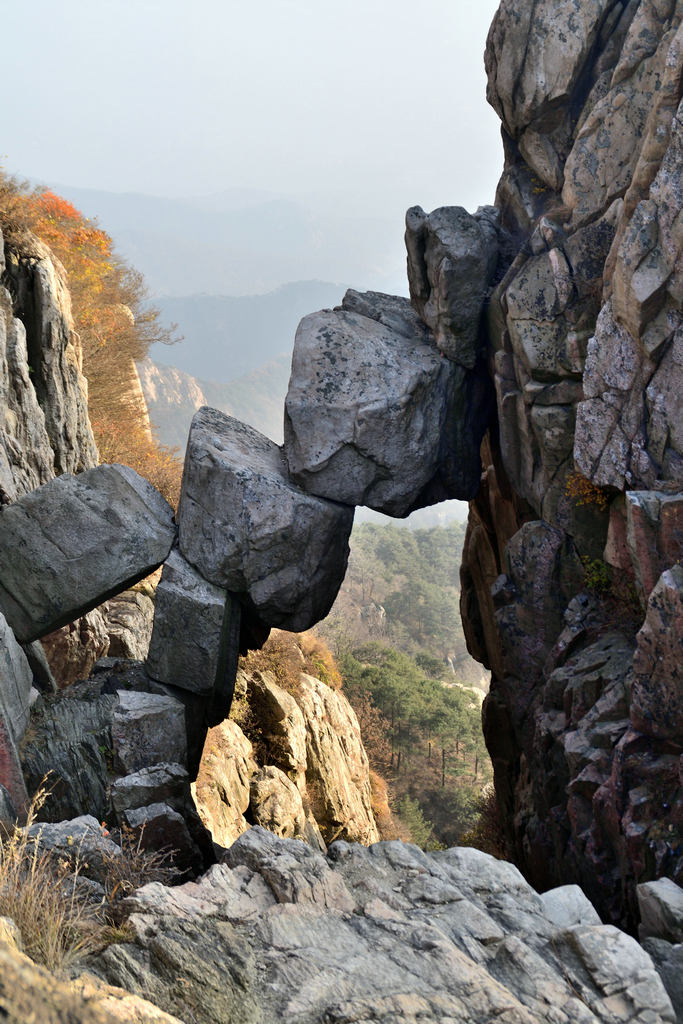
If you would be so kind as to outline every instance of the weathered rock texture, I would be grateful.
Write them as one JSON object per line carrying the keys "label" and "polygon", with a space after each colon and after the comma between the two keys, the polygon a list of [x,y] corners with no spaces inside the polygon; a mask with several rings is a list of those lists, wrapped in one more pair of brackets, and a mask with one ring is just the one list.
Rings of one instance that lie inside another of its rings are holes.
{"label": "weathered rock texture", "polygon": [[0,605],[17,638],[24,642],[34,640],[69,622],[150,573],[168,556],[174,537],[173,511],[158,492],[145,480],[128,467],[104,464],[77,476],[63,474],[0,511]]}
{"label": "weathered rock texture", "polygon": [[679,768],[683,745],[681,658],[683,427],[680,405],[683,361],[681,190],[683,4],[678,0],[568,4],[502,0],[487,43],[488,98],[502,119],[506,164],[495,199],[503,230],[514,240],[517,254],[487,302],[486,356],[496,389],[497,419],[482,450],[485,473],[471,511],[462,572],[462,609],[470,652],[492,669],[492,686],[484,707],[485,731],[514,858],[539,888],[577,880],[608,920],[637,923],[635,884],[663,876],[683,882],[683,797]]}
{"label": "weathered rock texture", "polygon": [[157,883],[143,887],[129,902],[135,941],[111,945],[87,966],[105,981],[120,985],[197,1024],[238,1021],[242,1024],[345,1022],[426,1022],[465,1021],[476,1024],[499,1020],[511,1024],[616,1024],[620,1022],[675,1022],[674,1010],[651,960],[635,940],[617,929],[587,920],[586,898],[566,907],[561,924],[514,867],[473,849],[454,849],[431,855],[402,843],[380,843],[368,848],[337,841],[325,857],[300,843],[254,828],[243,835],[200,882],[169,889]]}
{"label": "weathered rock texture", "polygon": [[372,808],[369,766],[355,713],[342,693],[303,672],[293,693],[283,690],[270,672],[239,672],[237,676],[237,697],[233,714],[243,725],[229,719],[209,731],[194,792],[199,813],[217,844],[228,848],[251,825],[258,824],[284,837],[302,839],[318,850],[338,838],[368,844],[380,839]]}
{"label": "weathered rock texture", "polygon": [[32,1020],[47,1024],[119,1024],[124,1020],[141,1024],[182,1024],[177,1017],[165,1013],[144,998],[101,983],[96,979],[83,976],[74,981],[60,979],[37,965],[20,951],[15,944],[0,940],[0,1015],[7,1024],[25,1024]]}
{"label": "weathered rock texture", "polygon": [[40,820],[56,823],[92,816],[94,821],[139,828],[145,820],[144,845],[175,848],[177,864],[197,870],[213,861],[210,840],[197,815],[191,796],[187,749],[186,710],[180,700],[145,675],[140,663],[111,660],[110,664],[101,663],[91,679],[64,689],[56,695],[40,695],[32,710],[31,727],[19,745],[21,764],[29,791],[35,792],[47,774],[49,794],[40,811]]}
{"label": "weathered rock texture", "polygon": [[202,408],[194,417],[189,437],[178,518],[181,553],[209,582],[243,596],[266,624],[296,631],[305,630],[328,613],[341,583],[348,558],[348,539],[353,519],[353,509],[306,494],[289,479],[281,448],[252,428],[214,409]]}
{"label": "weathered rock texture", "polygon": [[[289,388],[285,408],[285,453],[290,473],[299,484],[313,494],[354,505],[366,505],[394,516],[403,516],[418,508],[450,497],[469,498],[476,492],[480,475],[479,447],[488,417],[488,394],[484,380],[440,355],[433,336],[420,321],[406,299],[371,292],[364,294],[348,291],[340,308],[312,314],[302,320],[296,335]],[[476,311],[475,332],[480,321]]]}
{"label": "weathered rock texture", "polygon": [[70,301],[64,270],[45,246],[36,239],[29,239],[20,249],[4,243],[0,232],[0,407],[4,410],[0,428],[0,504],[5,504],[49,481],[54,475],[66,472],[74,473],[97,465],[97,453],[87,414],[85,380],[82,376],[80,342],[73,330]]}

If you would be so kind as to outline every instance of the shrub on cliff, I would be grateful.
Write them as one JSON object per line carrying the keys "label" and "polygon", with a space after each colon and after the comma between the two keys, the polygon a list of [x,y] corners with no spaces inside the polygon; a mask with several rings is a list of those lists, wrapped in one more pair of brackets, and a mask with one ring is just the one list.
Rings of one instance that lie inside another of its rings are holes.
{"label": "shrub on cliff", "polygon": [[66,200],[49,190],[34,189],[0,171],[0,228],[18,252],[29,251],[31,233],[45,242],[67,272],[75,328],[81,341],[84,374],[88,381],[88,405],[93,430],[102,461],[127,463],[147,478],[174,504],[179,493],[182,465],[174,450],[161,445],[151,433],[134,363],[145,357],[152,343],[173,341],[173,332],[160,323],[158,311],[147,302],[143,277],[116,254],[111,237]]}

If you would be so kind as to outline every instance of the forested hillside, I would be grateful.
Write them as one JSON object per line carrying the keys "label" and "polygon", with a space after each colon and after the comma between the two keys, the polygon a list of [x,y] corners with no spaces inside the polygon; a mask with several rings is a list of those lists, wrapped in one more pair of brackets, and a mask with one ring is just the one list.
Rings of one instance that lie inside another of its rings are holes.
{"label": "forested hillside", "polygon": [[351,550],[346,577],[332,611],[319,628],[337,651],[341,652],[368,641],[376,641],[416,657],[433,661],[431,672],[465,684],[486,687],[486,674],[467,654],[459,612],[459,568],[466,525],[460,522],[452,522],[448,525],[410,531],[404,525],[363,523],[354,528],[350,542]]}
{"label": "forested hillside", "polygon": [[363,739],[374,769],[388,781],[391,804],[418,843],[449,845],[460,841],[478,820],[482,806],[482,791],[492,775],[481,728],[481,702],[487,678],[466,652],[459,610],[459,571],[465,525],[455,521],[447,526],[410,530],[404,525],[364,523],[354,528],[350,541],[351,553],[346,577],[331,613],[316,629],[327,639],[337,656],[343,687],[359,718]]}

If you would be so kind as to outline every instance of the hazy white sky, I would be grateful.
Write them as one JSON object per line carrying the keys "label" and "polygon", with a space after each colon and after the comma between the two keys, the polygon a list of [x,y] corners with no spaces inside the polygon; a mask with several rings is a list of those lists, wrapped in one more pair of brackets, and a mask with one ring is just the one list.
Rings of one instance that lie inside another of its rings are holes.
{"label": "hazy white sky", "polygon": [[341,203],[357,202],[362,208],[455,203],[471,207],[492,200],[502,161],[497,118],[485,103],[484,43],[497,2],[487,0],[348,0],[344,3],[315,0],[49,0],[3,5],[3,78],[13,97],[4,107],[0,157],[8,170],[44,181],[117,191],[137,191],[173,196],[218,192],[226,188],[249,187],[287,194],[338,196]]}

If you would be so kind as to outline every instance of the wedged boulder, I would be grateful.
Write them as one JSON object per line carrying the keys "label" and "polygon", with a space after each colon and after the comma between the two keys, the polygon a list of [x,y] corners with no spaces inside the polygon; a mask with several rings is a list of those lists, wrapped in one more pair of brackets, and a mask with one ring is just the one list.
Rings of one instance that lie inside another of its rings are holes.
{"label": "wedged boulder", "polygon": [[216,702],[221,704],[224,717],[229,711],[237,666],[240,614],[239,601],[224,589],[208,582],[177,551],[173,549],[164,566],[161,580],[156,591],[153,631],[146,666],[149,675],[156,680],[205,696],[214,694]]}
{"label": "wedged boulder", "polygon": [[264,623],[295,631],[304,631],[327,614],[341,585],[348,557],[348,539],[353,519],[353,510],[335,502],[321,500],[306,493],[290,481],[281,449],[253,428],[206,406],[193,419],[188,443],[179,512],[180,552],[210,582],[244,597]]}
{"label": "wedged boulder", "polygon": [[21,643],[36,639],[70,622],[108,598],[148,575],[168,556],[175,534],[172,509],[153,487],[130,468],[116,465],[101,465],[75,477],[65,473],[0,511],[0,607]]}
{"label": "wedged boulder", "polygon": [[478,488],[481,469],[479,450],[488,415],[487,388],[477,377],[441,356],[429,331],[419,320],[407,300],[372,292],[363,294],[348,291],[340,308],[311,314],[302,320],[296,334],[289,388],[285,405],[285,454],[292,479],[312,493],[351,505],[365,505],[394,516],[404,516],[416,509],[450,497],[471,498]]}
{"label": "wedged boulder", "polygon": [[427,214],[418,205],[407,211],[405,236],[411,303],[422,319],[433,331],[437,346],[448,358],[469,369],[475,367],[480,347],[480,320],[488,286],[495,272],[498,256],[498,232],[501,213],[494,207],[482,207],[473,217],[463,207],[441,207]]}
{"label": "wedged boulder", "polygon": [[111,727],[112,745],[117,765],[127,774],[161,763],[185,764],[187,757],[187,746],[185,724],[185,710],[181,702],[169,696],[142,692],[120,690],[117,695],[118,703],[114,710]]}
{"label": "wedged boulder", "polygon": [[663,573],[650,595],[644,624],[637,636],[637,645],[633,663],[634,676],[630,714],[634,727],[649,736],[670,739],[679,744],[683,735],[683,566],[677,564]]}

